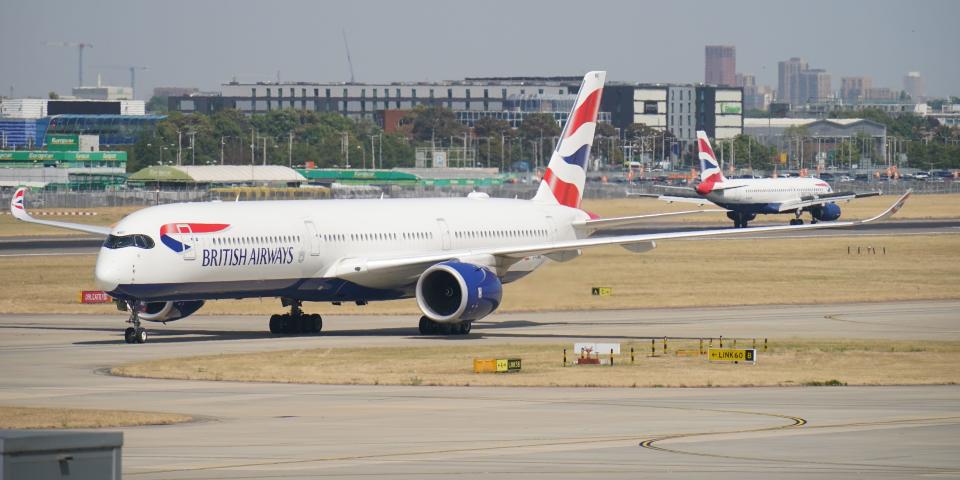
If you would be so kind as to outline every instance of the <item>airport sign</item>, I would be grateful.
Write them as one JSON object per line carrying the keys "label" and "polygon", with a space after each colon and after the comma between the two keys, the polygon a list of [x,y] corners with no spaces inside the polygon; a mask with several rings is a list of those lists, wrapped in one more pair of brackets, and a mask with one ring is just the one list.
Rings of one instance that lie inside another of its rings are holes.
{"label": "airport sign", "polygon": [[711,348],[708,348],[708,361],[713,362],[743,363],[756,364],[756,349]]}
{"label": "airport sign", "polygon": [[592,287],[591,292],[593,296],[608,296],[612,295],[612,287]]}

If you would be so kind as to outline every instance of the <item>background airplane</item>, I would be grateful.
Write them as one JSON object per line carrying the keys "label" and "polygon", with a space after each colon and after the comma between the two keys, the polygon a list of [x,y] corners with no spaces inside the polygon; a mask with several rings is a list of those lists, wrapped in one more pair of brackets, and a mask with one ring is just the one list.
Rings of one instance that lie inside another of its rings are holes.
{"label": "background airplane", "polygon": [[26,212],[22,188],[11,199],[11,212],[19,220],[107,236],[96,261],[95,283],[131,312],[124,338],[129,343],[144,343],[148,337],[141,320],[164,322],[183,318],[199,310],[207,300],[264,297],[277,297],[291,312],[270,317],[271,333],[317,333],[322,327],[321,317],[302,313],[303,301],[363,303],[415,297],[423,314],[419,324],[421,334],[467,334],[472,323],[496,311],[502,299],[502,285],[520,279],[549,260],[566,261],[579,257],[583,248],[616,244],[634,252],[646,252],[664,239],[858,225],[887,218],[902,206],[910,192],[881,214],[862,222],[838,222],[815,225],[759,227],[748,231],[725,229],[614,236],[590,237],[597,230],[634,224],[659,215],[599,219],[580,209],[590,151],[606,72],[587,73],[534,199],[495,199],[477,191],[464,198],[269,201],[189,203],[154,206],[132,213],[111,228],[34,219]]}
{"label": "background airplane", "polygon": [[758,214],[792,214],[791,225],[803,225],[802,212],[810,212],[812,222],[837,220],[842,212],[837,202],[878,195],[879,192],[856,193],[852,192],[834,192],[828,182],[812,177],[764,178],[760,179],[725,179],[705,131],[697,131],[700,171],[699,183],[693,187],[661,186],[671,191],[661,195],[640,194],[637,196],[651,196],[664,201],[694,203],[701,205],[715,205],[728,210],[727,215],[737,228],[747,227],[749,221],[754,220]]}

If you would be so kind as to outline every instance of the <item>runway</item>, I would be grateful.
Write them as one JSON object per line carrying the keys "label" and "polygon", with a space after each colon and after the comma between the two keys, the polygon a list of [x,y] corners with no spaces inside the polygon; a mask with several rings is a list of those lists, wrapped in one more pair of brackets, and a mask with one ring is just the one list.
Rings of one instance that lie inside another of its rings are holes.
{"label": "runway", "polygon": [[265,318],[198,316],[152,329],[150,344],[125,345],[120,337],[123,316],[0,315],[0,404],[14,405],[110,408],[175,412],[196,416],[198,421],[178,426],[126,428],[123,464],[125,478],[300,478],[333,477],[584,478],[688,477],[741,478],[745,476],[902,478],[919,476],[960,477],[960,386],[637,389],[335,386],[153,380],[111,377],[102,371],[110,366],[133,361],[188,355],[303,348],[329,348],[372,345],[426,345],[457,342],[466,349],[477,343],[558,342],[700,335],[843,338],[960,339],[960,301],[841,305],[497,314],[478,324],[467,338],[417,337],[413,318],[387,316],[325,317],[325,335],[277,338],[265,333]]}
{"label": "runway", "polygon": [[[861,225],[855,228],[841,228],[810,231],[790,236],[782,233],[774,233],[751,235],[741,235],[734,238],[800,238],[834,236],[871,236],[949,234],[960,233],[960,219],[948,220],[897,220],[874,224]],[[0,238],[0,257],[81,255],[98,253],[103,239],[91,236],[66,236],[62,237],[18,237]],[[734,230],[730,225],[652,223],[641,228],[616,229],[598,232],[597,236],[624,235],[636,235],[724,228]]]}

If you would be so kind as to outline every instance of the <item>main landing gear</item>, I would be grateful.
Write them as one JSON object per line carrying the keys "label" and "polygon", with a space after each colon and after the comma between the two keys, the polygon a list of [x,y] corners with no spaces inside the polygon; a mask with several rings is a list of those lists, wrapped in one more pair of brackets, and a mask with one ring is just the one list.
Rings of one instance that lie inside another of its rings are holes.
{"label": "main landing gear", "polygon": [[472,322],[466,321],[458,323],[443,323],[437,322],[425,316],[422,316],[419,323],[419,330],[422,335],[467,335],[471,330]]}
{"label": "main landing gear", "polygon": [[300,300],[282,299],[282,305],[291,307],[291,313],[281,315],[275,314],[270,317],[269,326],[270,332],[276,334],[286,334],[319,333],[322,329],[322,317],[318,314],[304,314],[301,308],[302,303]]}
{"label": "main landing gear", "polygon": [[804,221],[800,218],[802,214],[802,210],[797,210],[795,213],[796,218],[790,220],[790,224],[791,226],[796,225],[803,225]]}
{"label": "main landing gear", "polygon": [[126,328],[124,334],[125,342],[129,344],[137,343],[138,344],[142,344],[146,342],[148,337],[145,329],[141,327],[141,323],[139,318],[139,314],[141,306],[136,303],[128,303],[127,307],[131,313],[127,322],[133,325],[130,327]]}

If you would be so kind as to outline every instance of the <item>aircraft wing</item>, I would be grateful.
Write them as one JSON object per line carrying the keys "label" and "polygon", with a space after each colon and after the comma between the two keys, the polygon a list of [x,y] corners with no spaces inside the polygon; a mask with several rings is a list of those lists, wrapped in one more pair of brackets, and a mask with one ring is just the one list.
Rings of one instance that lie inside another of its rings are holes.
{"label": "aircraft wing", "polygon": [[98,226],[65,222],[41,220],[36,219],[27,213],[25,206],[25,197],[26,187],[22,187],[17,190],[12,197],[10,206],[11,214],[17,219],[25,222],[32,223],[54,227],[74,230],[106,236],[110,234],[111,230],[109,227]]}
{"label": "aircraft wing", "polygon": [[618,245],[638,253],[654,248],[657,240],[718,236],[732,236],[771,232],[791,232],[824,228],[853,227],[864,224],[885,220],[900,210],[911,194],[911,190],[898,198],[896,202],[880,214],[866,220],[809,224],[789,226],[785,225],[734,229],[718,229],[604,237],[491,248],[437,252],[432,254],[407,257],[354,258],[342,261],[329,272],[341,278],[348,279],[353,276],[382,272],[402,272],[412,277],[431,265],[442,261],[455,260],[484,265],[492,268],[507,267],[529,256],[575,253],[584,248],[611,245]]}
{"label": "aircraft wing", "polygon": [[606,218],[586,220],[582,222],[573,224],[574,228],[590,232],[611,228],[615,228],[643,223],[651,219],[666,217],[688,215],[703,213],[720,213],[728,211],[724,209],[706,209],[704,210],[692,210],[651,214],[632,216]]}
{"label": "aircraft wing", "polygon": [[806,196],[800,198],[799,200],[781,203],[779,207],[779,212],[785,212],[807,207],[842,201],[849,201],[855,199],[880,195],[880,192],[866,192],[862,193],[850,192],[833,192],[825,194]]}

